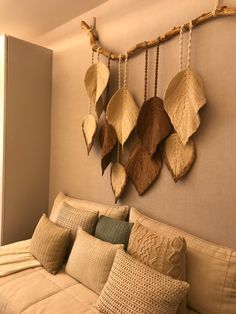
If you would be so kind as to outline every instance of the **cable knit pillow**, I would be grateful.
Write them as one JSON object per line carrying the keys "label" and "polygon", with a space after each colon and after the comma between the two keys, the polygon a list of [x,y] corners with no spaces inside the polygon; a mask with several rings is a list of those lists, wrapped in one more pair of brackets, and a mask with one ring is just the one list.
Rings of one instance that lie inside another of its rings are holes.
{"label": "cable knit pillow", "polygon": [[55,274],[61,269],[70,241],[70,231],[52,222],[51,222],[44,213],[36,227],[36,228],[32,237],[30,249],[31,252],[35,257],[48,272]]}
{"label": "cable knit pillow", "polygon": [[74,244],[65,269],[66,273],[80,282],[84,285],[98,294],[100,294],[106,282],[110,272],[115,256],[117,249],[123,247],[123,245],[117,245],[105,242],[90,235],[84,231],[79,227],[77,234]]}
{"label": "cable knit pillow", "polygon": [[108,280],[99,298],[96,303],[96,308],[104,314],[155,314],[159,313],[164,314],[176,314],[178,306],[186,294],[189,286],[186,282],[177,280],[158,272],[138,261],[124,251],[124,250],[118,249]]}
{"label": "cable knit pillow", "polygon": [[129,241],[128,248],[127,252],[137,259],[141,262],[149,266],[162,273],[170,276],[175,279],[184,280],[186,279],[186,243],[184,237],[168,237],[157,234],[147,228],[140,223],[136,222],[133,227],[130,236]]}
{"label": "cable knit pillow", "polygon": [[70,230],[71,230],[72,241],[73,240],[75,240],[76,235],[78,228],[79,227],[83,228],[82,229],[90,234],[94,234],[94,233],[98,218],[98,211],[95,211],[86,209],[76,208],[64,202],[63,202],[59,211],[56,221],[57,224],[61,226]]}
{"label": "cable knit pillow", "polygon": [[[167,237],[162,235],[156,234],[141,224],[137,222],[133,226],[129,241],[128,248],[128,253],[130,254],[141,262],[166,275],[168,275],[175,279],[186,280],[186,243],[184,237]],[[182,314],[186,313],[186,298],[181,303],[178,310],[177,314]]]}

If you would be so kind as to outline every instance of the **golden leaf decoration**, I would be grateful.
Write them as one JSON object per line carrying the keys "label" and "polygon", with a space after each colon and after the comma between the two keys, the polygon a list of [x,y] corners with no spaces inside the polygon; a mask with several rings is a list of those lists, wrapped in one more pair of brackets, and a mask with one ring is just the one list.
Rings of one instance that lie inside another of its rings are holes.
{"label": "golden leaf decoration", "polygon": [[105,122],[102,126],[99,133],[99,139],[102,150],[102,157],[101,161],[102,175],[103,175],[105,170],[112,160],[112,152],[117,142],[117,137],[115,131],[112,126]]}
{"label": "golden leaf decoration", "polygon": [[125,168],[128,176],[132,181],[137,191],[140,196],[144,194],[154,181],[155,181],[159,174],[162,166],[162,161],[159,155],[157,156],[157,160],[151,157],[140,141],[138,140],[135,145],[133,150],[132,150]]}
{"label": "golden leaf decoration", "polygon": [[200,124],[200,118],[198,112],[201,107],[206,104],[206,100],[203,83],[201,77],[190,69],[186,69],[178,73],[171,81],[166,91],[164,99],[164,107],[170,118],[175,130],[184,146],[187,143],[192,134],[197,130]]}
{"label": "golden leaf decoration", "polygon": [[115,197],[115,203],[116,203],[118,199],[119,199],[123,192],[127,183],[127,177],[125,169],[119,162],[116,162],[116,163],[112,165],[111,172],[110,176],[112,189]]}
{"label": "golden leaf decoration", "polygon": [[186,145],[183,145],[177,133],[174,133],[169,136],[165,142],[165,161],[168,168],[175,182],[176,182],[187,173],[190,169],[195,160],[196,156],[196,150],[195,145],[193,140],[191,138],[189,141]]}
{"label": "golden leaf decoration", "polygon": [[104,108],[104,104],[102,96],[100,96],[100,97],[96,103],[96,104],[95,108],[98,119],[99,119],[102,113]]}
{"label": "golden leaf decoration", "polygon": [[91,65],[87,71],[85,77],[85,85],[88,95],[93,103],[95,103],[98,101],[108,82],[109,76],[109,70],[105,64],[101,62],[98,62],[98,63]]}
{"label": "golden leaf decoration", "polygon": [[140,140],[145,148],[151,156],[155,153],[158,144],[166,137],[171,133],[172,127],[170,120],[167,114],[164,109],[162,99],[154,96],[143,103],[138,117],[137,124],[137,133]]}
{"label": "golden leaf decoration", "polygon": [[111,124],[116,131],[117,137],[122,146],[123,146],[126,141],[134,128],[135,128],[137,121],[139,109],[132,96],[127,89],[123,87],[116,92],[111,98],[108,104],[106,117],[109,124]]}
{"label": "golden leaf decoration", "polygon": [[93,142],[97,127],[97,124],[96,119],[92,114],[88,114],[84,119],[82,125],[83,134],[85,139],[88,155],[93,145]]}

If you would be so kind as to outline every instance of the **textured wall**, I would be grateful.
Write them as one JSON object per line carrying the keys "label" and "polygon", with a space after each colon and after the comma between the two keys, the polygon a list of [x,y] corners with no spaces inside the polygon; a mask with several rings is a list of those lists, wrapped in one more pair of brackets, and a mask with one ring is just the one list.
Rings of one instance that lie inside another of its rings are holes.
{"label": "textured wall", "polygon": [[[236,248],[235,214],[236,194],[236,165],[235,161],[236,151],[236,63],[235,56],[236,16],[232,17],[216,19],[193,30],[191,66],[200,73],[204,81],[208,102],[206,107],[201,111],[201,126],[195,137],[197,148],[197,159],[189,175],[178,183],[174,183],[165,165],[159,179],[143,197],[139,197],[133,186],[129,184],[128,188],[120,202],[135,206],[147,214],[209,240]],[[101,177],[99,150],[97,145],[88,158],[81,129],[81,123],[88,110],[88,101],[83,82],[85,72],[90,64],[90,48],[87,36],[80,31],[80,20],[84,19],[90,23],[93,16],[97,16],[97,26],[101,42],[109,49],[120,52],[140,41],[153,38],[167,31],[174,26],[188,21],[204,12],[212,10],[215,0],[170,0],[148,1],[132,0],[124,1],[112,0],[87,14],[75,19],[40,39],[42,43],[54,49],[53,76],[51,158],[50,187],[50,205],[59,191],[90,200],[113,203],[113,196],[109,182],[109,170]],[[159,96],[162,97],[170,80],[178,70],[178,37],[162,45],[160,51]],[[128,86],[140,106],[143,96],[144,55],[142,54],[130,60],[128,67]],[[116,88],[116,64],[112,64],[114,83],[112,87]],[[155,49],[150,52],[150,65],[153,65]],[[149,89],[151,96],[153,89],[153,81],[151,78]],[[226,1],[229,6],[236,6],[236,1]],[[186,47],[186,33],[184,38]]]}

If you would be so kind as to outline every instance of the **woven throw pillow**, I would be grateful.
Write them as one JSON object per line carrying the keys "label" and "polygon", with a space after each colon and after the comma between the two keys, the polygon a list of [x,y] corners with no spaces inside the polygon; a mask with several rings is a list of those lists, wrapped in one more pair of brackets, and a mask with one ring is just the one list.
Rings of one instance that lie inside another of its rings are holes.
{"label": "woven throw pillow", "polygon": [[97,225],[98,215],[98,211],[95,211],[91,210],[72,207],[72,206],[64,202],[62,204],[56,220],[56,223],[61,226],[70,230],[71,230],[71,236],[73,241],[75,239],[78,228],[79,227],[80,227],[87,232],[91,234],[94,234],[96,223]]}
{"label": "woven throw pillow", "polygon": [[141,262],[149,266],[162,273],[170,276],[176,279],[182,280],[186,280],[186,243],[184,237],[169,237],[154,233],[153,231],[147,228],[141,224],[137,222],[135,222],[130,235],[128,247],[128,253],[130,254]]}
{"label": "woven throw pillow", "polygon": [[70,231],[52,222],[43,214],[33,234],[30,247],[30,251],[46,270],[51,273],[55,274],[61,269],[70,240]]}
{"label": "woven throw pillow", "polygon": [[96,237],[104,241],[109,242],[115,244],[124,244],[124,248],[127,249],[127,247],[131,230],[133,226],[133,223],[128,222],[115,219],[105,216],[101,216],[97,224],[95,231],[95,237]]}
{"label": "woven throw pillow", "polygon": [[186,294],[189,286],[186,282],[177,280],[156,271],[135,259],[123,250],[118,249],[108,280],[99,298],[96,303],[96,308],[104,314],[155,314],[159,313],[164,314],[175,314],[180,303]]}
{"label": "woven throw pillow", "polygon": [[100,294],[106,282],[110,272],[115,256],[117,249],[123,247],[123,245],[116,245],[109,243],[105,242],[90,235],[84,231],[79,227],[76,238],[65,269],[66,273],[80,282],[90,289],[99,294]]}

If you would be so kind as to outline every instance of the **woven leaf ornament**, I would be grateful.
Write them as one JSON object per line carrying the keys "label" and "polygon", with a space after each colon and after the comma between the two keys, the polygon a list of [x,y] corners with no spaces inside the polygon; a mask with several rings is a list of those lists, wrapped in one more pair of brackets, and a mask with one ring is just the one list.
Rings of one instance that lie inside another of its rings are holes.
{"label": "woven leaf ornament", "polygon": [[188,143],[185,145],[183,145],[177,133],[174,133],[169,136],[165,142],[165,161],[170,172],[175,182],[176,182],[187,173],[194,162],[195,161],[196,153],[195,145],[192,139],[190,139]]}
{"label": "woven leaf ornament", "polygon": [[183,145],[187,143],[192,134],[196,132],[200,124],[200,119],[198,111],[202,106],[206,104],[206,100],[203,83],[199,75],[195,73],[190,69],[186,69],[186,70],[179,72],[172,80],[169,85],[165,94],[164,103],[164,107],[169,116],[174,127]]}
{"label": "woven leaf ornament", "polygon": [[143,195],[146,191],[156,179],[160,172],[162,165],[162,159],[158,156],[157,160],[153,159],[146,150],[139,140],[135,143],[135,146],[130,155],[127,163],[125,168],[128,176],[132,181],[139,195]]}
{"label": "woven leaf ornament", "polygon": [[117,91],[111,98],[108,104],[106,116],[108,123],[113,126],[116,132],[118,140],[122,146],[123,146],[126,141],[134,128],[135,128],[137,121],[139,109],[128,89],[123,87]]}
{"label": "woven leaf ornament", "polygon": [[112,160],[112,152],[117,142],[117,137],[115,131],[112,126],[105,122],[104,126],[103,124],[102,126],[99,133],[99,139],[102,151],[102,157],[101,161],[102,175],[103,175],[105,170]]}
{"label": "woven leaf ornament", "polygon": [[88,155],[93,145],[93,142],[97,127],[97,124],[96,119],[92,114],[88,114],[84,119],[82,125],[83,134],[85,139]]}
{"label": "woven leaf ornament", "polygon": [[116,162],[116,163],[112,165],[110,177],[112,189],[115,197],[115,203],[116,203],[118,199],[119,199],[123,192],[127,183],[127,177],[125,169],[119,162]]}
{"label": "woven leaf ornament", "polygon": [[87,71],[85,77],[85,85],[88,95],[93,103],[95,103],[98,101],[108,82],[109,76],[109,70],[106,65],[101,62],[97,62],[96,64],[92,64]]}
{"label": "woven leaf ornament", "polygon": [[137,123],[137,133],[140,140],[145,148],[151,156],[155,153],[158,144],[166,137],[171,133],[172,127],[170,120],[167,114],[164,109],[162,99],[154,96],[143,103],[139,115]]}
{"label": "woven leaf ornament", "polygon": [[100,118],[104,108],[104,104],[102,96],[100,96],[100,97],[96,103],[95,108],[98,120]]}

